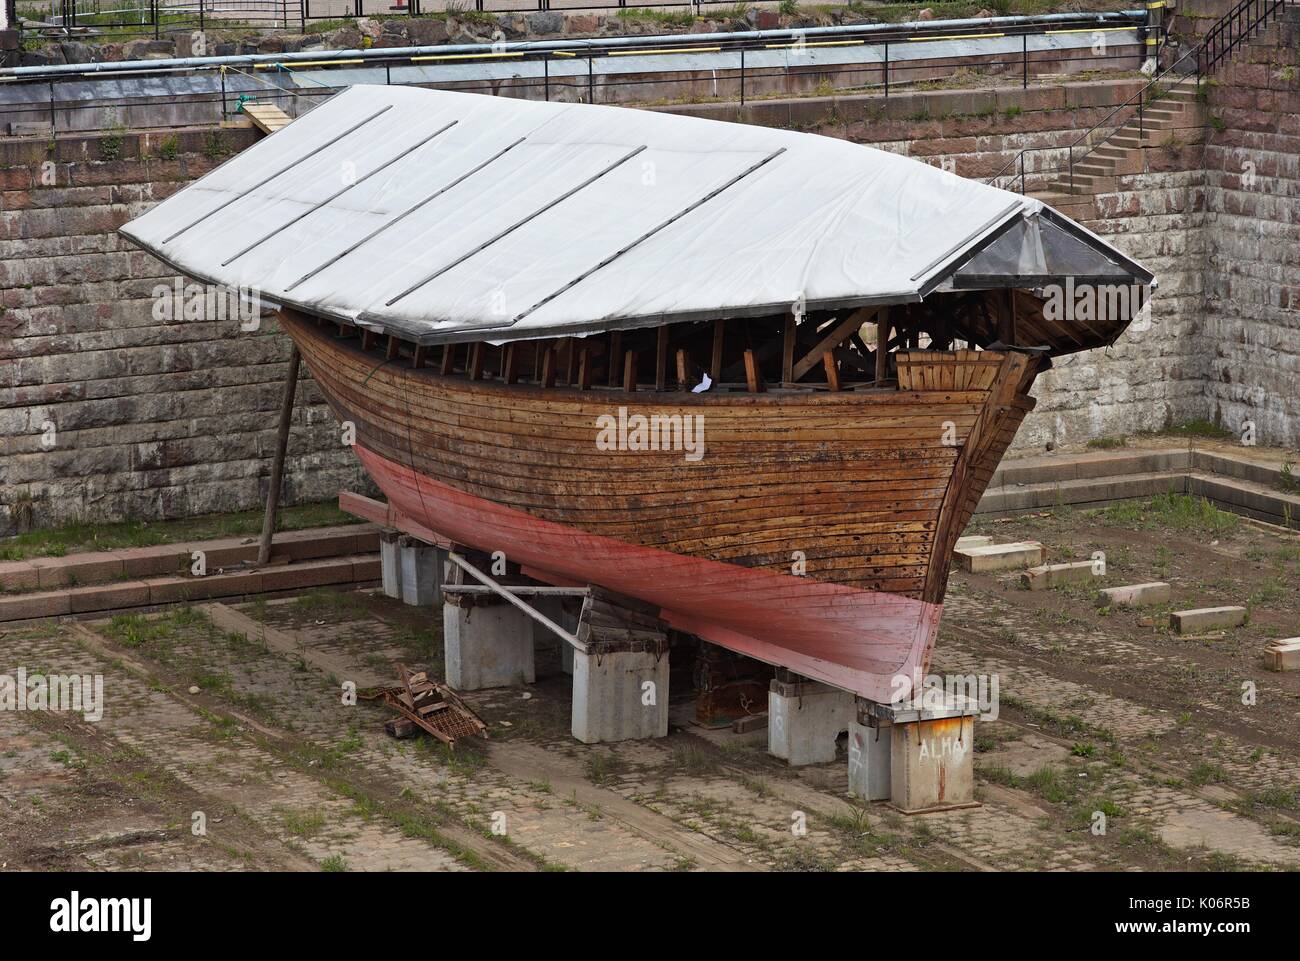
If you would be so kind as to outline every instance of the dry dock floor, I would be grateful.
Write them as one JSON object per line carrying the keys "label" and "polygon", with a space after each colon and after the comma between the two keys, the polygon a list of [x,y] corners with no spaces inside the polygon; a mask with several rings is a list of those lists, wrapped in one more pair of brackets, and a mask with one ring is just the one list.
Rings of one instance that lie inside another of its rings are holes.
{"label": "dry dock floor", "polygon": [[[847,761],[792,770],[765,754],[765,733],[705,732],[692,724],[690,692],[677,692],[668,739],[587,747],[568,735],[569,684],[554,655],[539,658],[539,682],[527,691],[502,689],[468,696],[490,725],[492,739],[447,750],[429,739],[393,740],[382,731],[387,711],[369,702],[344,704],[343,687],[393,683],[393,660],[441,671],[440,619],[369,592],[310,591],[276,600],[172,607],[159,613],[0,627],[1,671],[103,674],[107,709],[97,724],[67,713],[0,711],[0,869],[645,870],[1287,870],[1300,863],[1300,673],[1270,673],[1259,660],[1268,639],[1300,635],[1300,538],[1174,498],[1087,513],[1060,509],[1007,519],[979,519],[968,532],[1044,542],[1054,563],[1107,552],[1106,586],[1164,580],[1174,585],[1172,605],[1135,611],[1099,609],[1092,586],[1033,592],[1019,589],[1016,574],[953,575],[934,670],[998,675],[1001,714],[976,726],[978,808],[907,818],[882,805],[856,806],[846,797]],[[1169,609],[1245,604],[1251,615],[1243,628],[1201,637],[1180,637],[1165,628]],[[1104,835],[1091,830],[1097,811],[1107,814]]]}

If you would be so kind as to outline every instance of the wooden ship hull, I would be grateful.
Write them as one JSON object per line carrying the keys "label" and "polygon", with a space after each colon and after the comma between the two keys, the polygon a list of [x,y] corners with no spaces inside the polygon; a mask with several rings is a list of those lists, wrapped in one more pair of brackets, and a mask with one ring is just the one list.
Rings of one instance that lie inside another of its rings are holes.
{"label": "wooden ship hull", "polygon": [[[1039,360],[1025,354],[992,350],[902,350],[893,354],[896,378],[880,389],[692,393],[684,389],[592,389],[588,353],[569,357],[568,385],[553,383],[557,368],[566,368],[562,345],[462,345],[426,351],[393,340],[387,363],[377,337],[285,310],[281,321],[338,419],[355,427],[355,452],[406,526],[488,553],[499,551],[531,576],[555,584],[594,584],[658,606],[666,623],[739,652],[880,701],[894,700],[913,672],[926,670],[938,626],[953,545],[1033,400],[1028,395]],[[601,450],[596,442],[602,417],[617,418],[622,407],[625,421],[702,417],[704,451],[695,461],[680,450]],[[517,350],[533,352],[539,385],[519,384]],[[484,358],[495,349],[497,373]]]}
{"label": "wooden ship hull", "polygon": [[[596,586],[720,646],[878,701],[897,701],[929,665],[954,544],[1027,410],[1034,377],[1058,356],[1114,344],[1145,300],[1152,273],[1039,201],[962,179],[923,163],[828,137],[668,114],[390,86],[353,85],[122,227],[122,234],[182,274],[280,306],[284,327],[337,416],[355,430],[355,452],[389,500],[380,520],[430,541],[505,558],[524,574],[561,586]],[[299,366],[290,364],[270,488],[266,556]]]}

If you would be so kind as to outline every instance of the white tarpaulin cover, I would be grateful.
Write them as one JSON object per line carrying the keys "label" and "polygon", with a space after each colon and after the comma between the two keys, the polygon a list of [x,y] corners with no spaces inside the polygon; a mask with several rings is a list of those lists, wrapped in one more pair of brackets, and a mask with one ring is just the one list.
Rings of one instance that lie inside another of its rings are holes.
{"label": "white tarpaulin cover", "polygon": [[955,176],[931,165],[844,141],[814,135],[623,108],[539,102],[416,88],[362,85],[349,88],[121,228],[124,234],[183,273],[208,282],[255,290],[262,298],[428,343],[461,339],[513,339],[722,317],[783,313],[800,299],[810,310],[918,300],[1009,222],[1044,209],[1040,202]]}

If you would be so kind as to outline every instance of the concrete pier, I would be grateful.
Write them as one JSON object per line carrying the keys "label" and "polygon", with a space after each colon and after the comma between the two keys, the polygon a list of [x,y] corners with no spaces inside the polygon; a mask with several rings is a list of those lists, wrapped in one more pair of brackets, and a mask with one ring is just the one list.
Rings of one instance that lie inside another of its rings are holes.
{"label": "concrete pier", "polygon": [[572,658],[573,688],[571,728],[574,737],[585,744],[667,736],[668,731],[668,706],[669,660],[667,649],[664,644],[657,649],[574,651]]}
{"label": "concrete pier", "polygon": [[865,801],[889,800],[891,794],[891,781],[892,725],[886,720],[875,718],[863,718],[871,724],[863,724],[856,718],[850,722],[848,747],[849,755],[849,794]]}
{"label": "concrete pier", "polygon": [[854,696],[825,684],[801,679],[787,672],[784,680],[780,675],[771,681],[769,688],[769,753],[785,760],[792,766],[825,763],[836,759],[836,740],[840,732],[847,731],[854,718]]}
{"label": "concrete pier", "polygon": [[[892,805],[904,813],[913,814],[975,805],[973,753],[974,722],[979,709],[974,700],[937,691],[927,691],[918,699],[887,705],[858,698],[856,705],[856,720],[850,735],[850,791],[867,800],[889,799]],[[888,733],[888,787],[882,783],[885,752],[875,738],[878,729],[882,739]],[[855,759],[854,745],[860,746]]]}
{"label": "concrete pier", "polygon": [[454,690],[469,691],[487,688],[527,685],[535,681],[534,649],[532,619],[514,606],[495,596],[450,594],[444,594],[444,656],[447,682]]}
{"label": "concrete pier", "polygon": [[443,570],[442,552],[437,548],[410,537],[403,536],[398,539],[398,550],[400,573],[400,592],[403,603],[416,606],[432,606],[440,601]]}
{"label": "concrete pier", "polygon": [[387,529],[380,532],[381,583],[383,592],[386,596],[396,599],[401,598],[401,571],[399,545],[399,532]]}

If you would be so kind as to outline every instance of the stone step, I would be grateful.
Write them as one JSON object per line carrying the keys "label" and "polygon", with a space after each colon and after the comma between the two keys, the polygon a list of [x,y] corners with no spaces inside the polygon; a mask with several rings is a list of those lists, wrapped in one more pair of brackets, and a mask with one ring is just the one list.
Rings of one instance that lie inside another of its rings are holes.
{"label": "stone step", "polygon": [[1092,560],[1033,567],[1020,574],[1021,585],[1031,591],[1037,591],[1072,584],[1087,583],[1099,574]]}
{"label": "stone step", "polygon": [[1008,544],[995,544],[966,548],[955,552],[955,557],[961,569],[973,573],[987,573],[1016,569],[1041,564],[1045,558],[1045,547],[1039,542],[1017,542]]}
{"label": "stone step", "polygon": [[1195,634],[1241,627],[1247,619],[1247,611],[1245,607],[1237,606],[1222,606],[1218,607],[1171,612],[1169,624],[1170,628],[1181,634]]}
{"label": "stone step", "polygon": [[1270,643],[1265,651],[1265,662],[1270,669],[1276,671],[1289,671],[1300,670],[1300,637],[1277,640]]}
{"label": "stone step", "polygon": [[1065,175],[1051,183],[1051,188],[1066,193],[1096,193],[1114,190],[1118,187],[1118,178],[1111,176],[1102,176],[1093,174],[1079,173],[1077,167],[1073,177]]}
{"label": "stone step", "polygon": [[1081,174],[1090,176],[1111,177],[1115,173],[1113,164],[1106,162],[1106,158],[1097,158],[1094,153],[1094,159],[1076,164],[1074,169],[1077,175]]}
{"label": "stone step", "polygon": [[[59,557],[42,557],[0,563],[0,592],[8,593],[105,583],[164,574],[178,574],[191,570],[194,551],[202,551],[206,569],[212,573],[256,560],[259,546],[256,538],[244,537],[72,554]],[[284,532],[275,535],[271,556],[273,564],[378,551],[379,527],[366,523]]]}
{"label": "stone step", "polygon": [[960,550],[973,547],[978,547],[987,546],[993,544],[993,537],[985,535],[969,535],[958,538],[954,550]]}
{"label": "stone step", "polygon": [[1167,450],[1142,452],[1093,452],[1056,458],[1025,458],[1006,462],[998,468],[976,509],[976,513],[1010,513],[1051,508],[1055,506],[1100,507],[1121,500],[1144,498],[1171,492],[1205,498],[1219,508],[1273,524],[1295,527],[1300,518],[1300,494],[1279,490],[1280,468],[1218,451]]}
{"label": "stone step", "polygon": [[377,554],[357,554],[348,556],[314,559],[259,569],[210,574],[201,577],[166,576],[0,596],[0,622],[44,618],[228,597],[250,596],[265,593],[319,587],[372,584],[380,578],[380,562]]}
{"label": "stone step", "polygon": [[1166,603],[1171,597],[1171,586],[1165,582],[1151,582],[1141,584],[1120,586],[1102,589],[1096,598],[1099,604],[1112,607],[1138,607]]}

